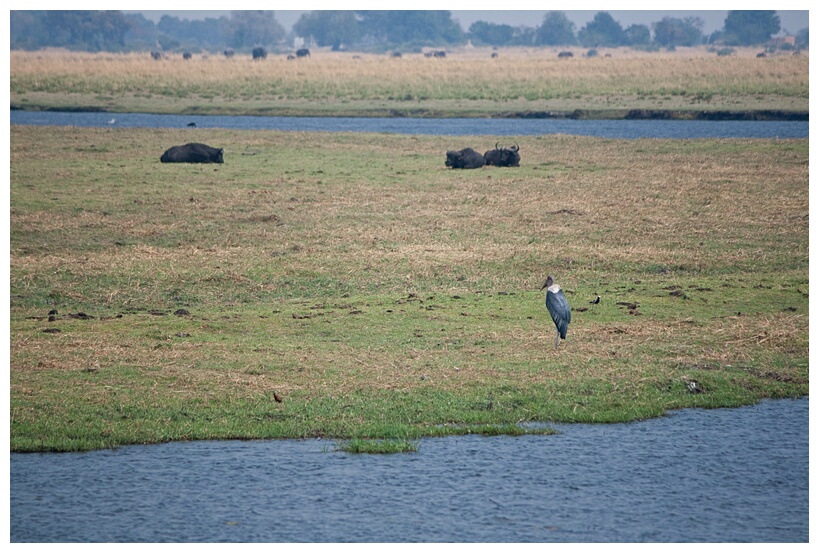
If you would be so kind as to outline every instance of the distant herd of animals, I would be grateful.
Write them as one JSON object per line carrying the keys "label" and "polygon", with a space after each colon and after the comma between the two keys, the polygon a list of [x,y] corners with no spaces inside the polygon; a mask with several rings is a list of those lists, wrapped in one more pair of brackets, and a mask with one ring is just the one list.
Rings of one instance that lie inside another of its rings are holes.
{"label": "distant herd of animals", "polygon": [[[267,59],[268,53],[264,47],[257,47],[252,49],[251,56],[254,61]],[[310,51],[307,47],[295,50],[295,54],[287,54],[286,60],[293,60],[299,58],[305,58],[310,56]],[[428,51],[423,53],[424,57],[429,58],[446,58],[447,52],[438,49],[437,51]],[[573,51],[564,50],[557,53],[557,58],[563,59],[574,58]],[[164,53],[157,51],[151,51],[150,54],[154,60],[162,60],[168,58]],[[222,52],[225,57],[231,58],[235,56],[235,51],[232,49],[227,49]],[[182,55],[183,60],[188,60],[192,59],[192,54],[186,50]],[[596,57],[597,53],[595,49],[591,49],[586,55],[588,57]],[[390,56],[396,58],[402,58],[402,52],[391,52]],[[765,52],[761,52],[756,55],[757,58],[764,58],[768,56]],[[496,59],[499,57],[498,52],[492,52],[490,57]],[[355,55],[352,59],[361,59],[361,56]],[[795,51],[793,55],[798,55],[800,51]],[[608,52],[605,57],[612,57]],[[203,55],[204,59],[208,55]]]}
{"label": "distant herd of animals", "polygon": [[[262,47],[257,47],[252,49],[251,54],[253,60],[263,60],[267,58],[268,53],[266,49]],[[295,51],[295,55],[291,54],[287,56],[288,60],[310,56],[310,50],[307,48],[301,48]],[[162,52],[156,51],[152,51],[150,54],[154,60],[161,60],[167,58]],[[223,51],[223,55],[228,58],[233,58],[236,52],[232,49],[227,49]],[[192,54],[186,51],[182,53],[183,60],[188,60],[192,59]]]}
{"label": "distant herd of animals", "polygon": [[[445,166],[454,169],[476,169],[484,166],[511,167],[518,167],[520,163],[519,147],[516,143],[513,147],[498,147],[499,143],[496,143],[494,148],[487,151],[482,155],[470,147],[459,150],[450,150],[446,152]],[[224,163],[223,148],[216,148],[200,143],[189,143],[178,146],[174,146],[165,151],[160,158],[161,163]],[[195,123],[191,123],[187,126],[195,127]]]}
{"label": "distant herd of animals", "polygon": [[[253,60],[266,60],[269,52],[263,47],[257,47],[252,49],[251,54]],[[286,59],[291,60],[310,56],[310,51],[307,47],[295,50],[295,54],[287,54]],[[423,53],[424,57],[431,58],[445,58],[447,55],[446,51],[438,50]],[[151,51],[150,55],[155,60],[159,60],[166,59],[166,55],[158,51]],[[573,57],[572,51],[560,51],[557,56],[559,58],[569,58]],[[222,53],[225,57],[230,58],[235,57],[235,51],[232,49],[226,49]],[[182,53],[183,60],[188,60],[192,59],[192,54],[186,51]],[[389,55],[397,59],[402,57],[402,53],[397,51]],[[493,52],[490,58],[498,58],[498,52]],[[354,56],[355,59],[360,59],[360,56]],[[764,53],[762,55],[757,57],[764,57]]]}

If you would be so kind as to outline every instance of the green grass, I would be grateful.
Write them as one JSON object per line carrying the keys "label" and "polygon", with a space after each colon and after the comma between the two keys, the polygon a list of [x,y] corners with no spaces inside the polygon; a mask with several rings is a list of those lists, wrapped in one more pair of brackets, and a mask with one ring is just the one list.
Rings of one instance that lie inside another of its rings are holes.
{"label": "green grass", "polygon": [[418,443],[411,441],[398,439],[380,440],[353,439],[341,444],[337,449],[350,453],[388,454],[393,453],[404,453],[417,452],[418,448]]}
{"label": "green grass", "polygon": [[[660,416],[671,408],[743,406],[767,397],[793,397],[808,394],[808,140],[611,140],[565,136],[520,137],[522,167],[456,171],[444,168],[444,151],[453,147],[491,148],[497,137],[446,137],[219,130],[96,129],[12,127],[10,207],[10,426],[12,451],[71,451],[174,440],[326,437],[343,441],[353,450],[416,447],[418,438],[468,433],[511,434],[549,431],[523,423],[626,421]],[[574,310],[567,342],[554,352],[554,328],[538,291],[547,273],[556,276]],[[225,148],[224,165],[161,165],[159,157],[168,146],[196,140]],[[705,392],[692,395],[685,384],[693,379]],[[46,320],[49,309],[59,310],[55,321]]]}

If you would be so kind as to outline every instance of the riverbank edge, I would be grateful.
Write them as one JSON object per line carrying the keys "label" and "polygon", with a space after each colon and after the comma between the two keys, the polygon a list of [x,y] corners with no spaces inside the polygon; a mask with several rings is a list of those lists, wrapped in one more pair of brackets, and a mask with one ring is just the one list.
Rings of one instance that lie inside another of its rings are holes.
{"label": "riverbank edge", "polygon": [[[719,121],[809,121],[809,112],[798,110],[699,110],[677,109],[588,109],[533,111],[472,111],[465,113],[446,110],[422,109],[398,109],[394,108],[358,110],[352,112],[345,110],[317,110],[310,107],[296,110],[289,108],[279,109],[251,110],[180,110],[177,115],[226,115],[307,117],[370,117],[393,118],[458,118],[529,119],[600,120],[674,120]],[[119,111],[100,106],[56,106],[26,107],[13,103],[9,105],[11,111],[54,111],[80,113],[119,113]]]}

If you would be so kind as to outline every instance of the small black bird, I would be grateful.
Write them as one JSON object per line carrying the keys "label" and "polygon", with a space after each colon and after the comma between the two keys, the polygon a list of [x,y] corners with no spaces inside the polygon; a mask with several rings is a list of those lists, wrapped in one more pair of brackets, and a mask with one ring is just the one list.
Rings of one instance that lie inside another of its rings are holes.
{"label": "small black bird", "polygon": [[601,299],[602,298],[598,295],[597,295],[596,299],[593,300],[588,303],[592,304],[599,304]]}
{"label": "small black bird", "polygon": [[189,127],[196,127],[196,123],[194,122],[190,122],[186,125]]}

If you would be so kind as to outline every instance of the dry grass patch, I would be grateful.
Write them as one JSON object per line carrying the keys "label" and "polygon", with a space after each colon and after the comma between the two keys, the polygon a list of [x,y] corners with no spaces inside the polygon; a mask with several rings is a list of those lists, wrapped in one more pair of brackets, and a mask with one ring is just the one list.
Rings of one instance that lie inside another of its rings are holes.
{"label": "dry grass patch", "polygon": [[488,51],[451,53],[446,59],[429,59],[420,54],[398,58],[371,55],[352,60],[349,55],[318,51],[312,58],[290,62],[278,55],[260,63],[241,56],[230,59],[217,55],[186,60],[176,59],[153,61],[147,53],[96,54],[53,51],[11,52],[11,99],[16,105],[70,104],[105,107],[114,111],[223,112],[269,113],[296,110],[367,112],[376,108],[382,112],[435,110],[453,113],[471,109],[466,105],[474,102],[477,110],[486,112],[586,108],[743,109],[808,109],[808,56],[777,56],[761,59],[744,55],[719,57],[702,49],[686,49],[685,53],[640,53],[622,49],[608,57],[558,59],[552,50],[508,49],[500,59],[490,60]]}

